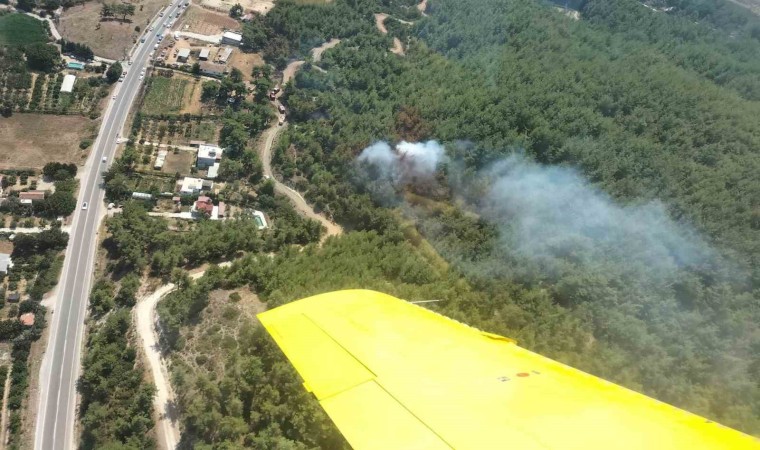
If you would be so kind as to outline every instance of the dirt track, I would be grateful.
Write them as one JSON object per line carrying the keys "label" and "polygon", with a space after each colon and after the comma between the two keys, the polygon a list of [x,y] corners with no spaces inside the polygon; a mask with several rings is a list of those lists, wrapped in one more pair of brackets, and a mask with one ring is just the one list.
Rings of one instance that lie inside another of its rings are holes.
{"label": "dirt track", "polygon": [[[287,126],[287,122],[281,126],[275,123],[263,133],[259,153],[263,166],[264,175],[274,180],[276,192],[289,198],[298,212],[303,216],[320,222],[327,230],[323,240],[330,236],[342,234],[342,228],[322,215],[315,212],[314,210],[298,192],[280,182],[275,178],[271,167],[272,147],[277,134]],[[334,47],[340,43],[340,39],[331,39],[319,47],[312,49],[311,53],[314,63],[319,62],[323,53],[328,49]],[[299,68],[303,65],[306,61],[293,61],[283,71],[282,85],[287,84],[292,79]],[[275,106],[280,106],[279,100],[275,100]],[[277,95],[277,99],[282,95],[282,91]]]}

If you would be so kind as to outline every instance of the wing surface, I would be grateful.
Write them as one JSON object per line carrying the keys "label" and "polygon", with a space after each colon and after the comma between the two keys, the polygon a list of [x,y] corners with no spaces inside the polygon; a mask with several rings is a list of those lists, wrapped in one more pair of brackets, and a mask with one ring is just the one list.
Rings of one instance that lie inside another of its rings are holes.
{"label": "wing surface", "polygon": [[258,317],[302,377],[305,388],[313,394],[354,449],[520,449],[581,449],[585,450],[632,449],[724,449],[729,450],[760,449],[760,440],[521,348],[512,340],[483,332],[389,295],[367,290],[346,290],[314,296],[261,313]]}

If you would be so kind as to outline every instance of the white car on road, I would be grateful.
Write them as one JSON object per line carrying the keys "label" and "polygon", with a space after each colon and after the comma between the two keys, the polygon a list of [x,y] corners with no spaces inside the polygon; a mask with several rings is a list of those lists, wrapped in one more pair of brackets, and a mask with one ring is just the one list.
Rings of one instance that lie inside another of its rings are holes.
{"label": "white car on road", "polygon": [[85,202],[82,205],[82,210],[87,210],[88,206],[88,204],[89,203]]}

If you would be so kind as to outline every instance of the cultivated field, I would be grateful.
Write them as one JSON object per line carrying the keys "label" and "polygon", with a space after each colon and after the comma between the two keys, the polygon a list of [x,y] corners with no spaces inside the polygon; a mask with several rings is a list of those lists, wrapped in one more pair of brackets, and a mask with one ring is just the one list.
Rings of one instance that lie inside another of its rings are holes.
{"label": "cultivated field", "polygon": [[226,14],[212,11],[197,6],[191,5],[181,17],[179,23],[175,26],[175,30],[191,32],[207,35],[213,35],[218,34],[226,30],[236,30],[240,28],[240,23]]}
{"label": "cultivated field", "polygon": [[181,76],[176,75],[170,78],[159,76],[154,76],[149,79],[149,85],[141,106],[141,112],[149,115],[170,114],[179,113],[182,108],[185,94],[185,89],[190,81],[186,78]]}
{"label": "cultivated field", "polygon": [[122,59],[141,33],[134,30],[137,25],[143,31],[158,11],[168,3],[164,0],[134,0],[130,2],[136,6],[135,15],[131,17],[131,22],[124,23],[117,21],[100,21],[101,2],[90,2],[66,9],[61,17],[57,28],[65,39],[89,45],[97,56],[113,59]]}
{"label": "cultivated field", "polygon": [[25,168],[41,169],[48,162],[60,162],[80,164],[84,163],[89,149],[83,150],[79,148],[80,141],[86,137],[91,137],[94,133],[95,124],[90,120],[84,117],[72,115],[60,116],[37,114],[15,114],[8,118],[0,118],[0,169]]}
{"label": "cultivated field", "polygon": [[0,16],[0,46],[4,45],[15,46],[37,42],[48,42],[48,36],[42,22],[38,20],[23,14],[15,14],[11,13]]}
{"label": "cultivated field", "polygon": [[177,153],[169,152],[166,157],[164,165],[161,170],[163,173],[172,174],[179,173],[183,175],[190,175],[190,169],[195,160],[195,153],[188,151],[178,151]]}

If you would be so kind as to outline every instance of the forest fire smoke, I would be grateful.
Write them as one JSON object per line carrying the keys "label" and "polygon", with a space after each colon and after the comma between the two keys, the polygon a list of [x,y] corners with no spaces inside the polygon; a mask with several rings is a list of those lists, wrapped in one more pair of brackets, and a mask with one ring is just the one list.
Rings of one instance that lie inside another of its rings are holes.
{"label": "forest fire smoke", "polygon": [[364,149],[358,157],[358,161],[367,163],[375,167],[382,178],[389,178],[396,183],[404,183],[415,178],[423,178],[432,176],[440,163],[447,161],[444,149],[438,142],[432,141],[413,143],[403,141],[396,145],[395,152],[387,142],[378,142]]}

